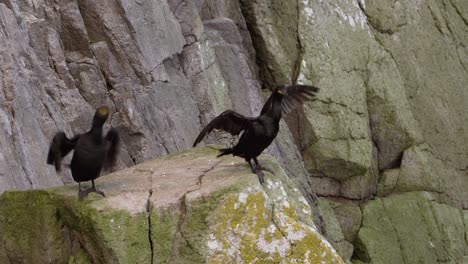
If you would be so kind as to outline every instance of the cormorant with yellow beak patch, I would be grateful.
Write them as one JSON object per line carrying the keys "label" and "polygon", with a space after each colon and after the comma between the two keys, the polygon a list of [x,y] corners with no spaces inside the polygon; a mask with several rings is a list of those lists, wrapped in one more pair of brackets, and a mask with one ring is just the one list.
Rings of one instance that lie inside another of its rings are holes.
{"label": "cormorant with yellow beak patch", "polygon": [[[96,112],[94,116],[91,129],[86,133],[77,135],[69,140],[63,132],[58,132],[54,137],[50,147],[47,159],[47,163],[55,166],[57,171],[61,171],[61,159],[74,149],[74,151],[70,167],[74,181],[79,182],[79,199],[82,200],[89,192],[95,192],[105,197],[103,192],[96,189],[94,182],[95,179],[98,178],[103,167],[107,168],[114,165],[118,154],[120,141],[118,132],[113,127],[103,138],[103,126],[109,115],[109,108],[106,106],[101,106]],[[81,190],[81,182],[92,180],[92,187],[87,190]]]}

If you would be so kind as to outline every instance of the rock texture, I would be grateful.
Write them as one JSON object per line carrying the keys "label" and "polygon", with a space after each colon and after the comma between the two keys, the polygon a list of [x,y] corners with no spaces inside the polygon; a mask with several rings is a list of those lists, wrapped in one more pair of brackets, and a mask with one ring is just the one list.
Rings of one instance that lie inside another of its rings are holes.
{"label": "rock texture", "polygon": [[100,189],[106,193],[105,199],[93,194],[82,202],[77,201],[77,186],[60,187],[52,189],[25,191],[12,191],[4,193],[0,198],[1,263],[208,263],[344,263],[333,248],[318,232],[312,220],[312,211],[306,200],[284,173],[280,166],[270,158],[263,157],[262,162],[275,171],[274,175],[268,174],[264,186],[259,185],[257,177],[243,160],[238,158],[215,159],[217,150],[210,147],[204,147],[154,160],[100,178],[97,183]]}
{"label": "rock texture", "polygon": [[[313,83],[323,88],[317,101],[304,107],[286,119],[295,141],[300,151],[317,193],[332,200],[332,205],[321,205],[330,239],[337,246],[344,240],[354,243],[362,215],[359,204],[374,197],[414,191],[428,191],[441,203],[461,209],[467,209],[468,165],[468,124],[466,103],[468,99],[467,81],[468,23],[468,5],[461,1],[400,1],[389,3],[366,2],[362,0],[305,1],[245,0],[242,6],[258,55],[260,75],[264,82],[270,84],[281,82]],[[404,249],[417,250],[418,246],[406,244]],[[348,258],[349,252],[339,250],[343,257]],[[367,262],[384,263],[368,258],[363,260]],[[370,247],[373,242],[367,239],[366,244]],[[403,259],[401,263],[415,263]],[[335,224],[338,220],[341,230]],[[383,232],[375,232],[385,237]]]}
{"label": "rock texture", "polygon": [[[321,178],[318,182],[328,187],[318,188],[324,195],[360,199],[371,196],[375,193],[379,172],[400,167],[404,151],[412,146],[428,143],[427,150],[436,159],[441,160],[447,170],[456,170],[457,178],[466,184],[467,148],[467,131],[466,106],[467,97],[466,44],[467,28],[465,14],[468,6],[460,3],[444,3],[450,1],[421,1],[416,4],[410,1],[403,1],[390,6],[373,3],[367,4],[363,1],[329,1],[325,2],[303,1],[288,1],[289,6],[297,5],[297,9],[290,8],[288,17],[281,16],[283,1],[246,1],[245,8],[251,11],[247,20],[251,21],[254,43],[265,53],[280,54],[276,56],[262,56],[264,76],[276,76],[268,82],[296,82],[315,83],[323,89],[317,103],[307,106],[289,121],[290,127],[295,127],[294,134],[305,161],[306,168],[314,175]],[[289,24],[297,17],[295,31]],[[278,26],[271,26],[268,19],[275,19]],[[458,197],[459,202],[466,201],[465,197]]]}
{"label": "rock texture", "polygon": [[[47,1],[24,2],[2,1],[0,5],[2,35],[1,41],[0,146],[0,190],[38,188],[72,182],[69,172],[58,175],[43,162],[50,140],[57,131],[64,130],[69,136],[89,130],[93,110],[104,103],[110,105],[113,112],[110,124],[118,129],[122,136],[123,147],[118,168],[123,168],[162,155],[190,147],[201,128],[216,115],[227,109],[233,109],[247,116],[257,115],[263,103],[254,50],[238,1],[162,1],[63,1],[59,2]],[[281,141],[269,152],[292,165],[288,167],[298,177],[306,175],[298,152],[292,142],[285,126]]]}
{"label": "rock texture", "polygon": [[468,251],[468,244],[465,239],[466,227],[463,219],[467,211],[436,202],[430,193],[424,192],[414,192],[387,198],[379,198],[363,206],[363,223],[358,235],[356,253],[357,258],[367,263],[464,263],[463,258]]}
{"label": "rock texture", "polygon": [[[303,0],[261,0],[49,1],[23,1],[1,0],[0,8],[0,193],[6,190],[48,187],[72,182],[68,171],[58,175],[44,162],[49,142],[55,132],[62,129],[70,136],[88,129],[94,109],[102,104],[109,104],[113,111],[111,122],[122,134],[123,148],[117,169],[122,169],[158,156],[189,148],[201,127],[223,110],[232,109],[249,116],[257,115],[264,101],[261,89],[281,83],[304,83],[317,85],[322,89],[318,99],[286,117],[278,137],[268,150],[282,165],[288,176],[311,204],[318,193],[322,197],[318,205],[328,224],[325,228],[331,242],[348,262],[354,254],[351,245],[374,252],[368,239],[357,240],[367,201],[377,198],[385,199],[416,192],[429,194],[439,204],[458,210],[468,210],[468,88],[468,2],[459,0],[382,1],[346,0],[317,1]],[[205,141],[231,144],[223,134],[216,133]],[[445,210],[445,217],[452,218],[455,210]],[[375,257],[363,258],[355,262],[376,261]],[[376,256],[369,252],[359,256]],[[414,244],[404,244],[411,250]]]}

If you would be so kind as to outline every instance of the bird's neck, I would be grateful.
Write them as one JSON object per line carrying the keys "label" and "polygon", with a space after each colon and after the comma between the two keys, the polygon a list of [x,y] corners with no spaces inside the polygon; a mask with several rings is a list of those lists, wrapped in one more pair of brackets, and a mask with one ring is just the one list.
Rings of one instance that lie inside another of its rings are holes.
{"label": "bird's neck", "polygon": [[268,115],[278,120],[281,119],[281,105],[283,97],[282,95],[278,94],[273,94],[273,99],[271,109]]}
{"label": "bird's neck", "polygon": [[103,133],[103,123],[98,121],[99,120],[93,120],[92,128],[91,128],[90,132],[95,136],[101,138]]}

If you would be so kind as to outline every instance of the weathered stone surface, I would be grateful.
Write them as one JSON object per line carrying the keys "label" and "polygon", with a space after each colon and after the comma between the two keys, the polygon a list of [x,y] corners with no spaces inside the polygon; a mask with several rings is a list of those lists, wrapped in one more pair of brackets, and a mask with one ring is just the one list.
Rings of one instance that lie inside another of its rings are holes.
{"label": "weathered stone surface", "polygon": [[400,169],[392,169],[383,172],[380,177],[378,185],[377,196],[383,197],[388,195],[392,193],[396,187],[399,175],[400,175]]}
{"label": "weathered stone surface", "polygon": [[454,167],[463,170],[467,164],[467,120],[467,114],[468,108],[464,107],[468,94],[465,84],[468,80],[466,60],[466,46],[467,26],[465,13],[468,8],[468,3],[460,1],[402,1],[393,5],[377,5],[373,3],[366,5],[361,5],[364,12],[370,18],[369,23],[379,44],[386,49],[398,66],[412,113],[425,140],[434,151],[434,155]]}
{"label": "weathered stone surface", "polygon": [[345,239],[350,242],[354,242],[358,232],[361,226],[362,220],[362,216],[360,207],[358,205],[349,203],[343,203],[339,201],[335,201],[332,205],[335,215],[339,223]]}
{"label": "weathered stone surface", "polygon": [[275,175],[267,174],[264,187],[260,185],[257,177],[243,160],[238,158],[216,158],[217,148],[205,147],[174,154],[170,156],[150,161],[100,178],[97,182],[98,188],[106,193],[106,198],[92,194],[82,202],[77,201],[77,185],[42,190],[5,192],[0,198],[1,263],[145,263],[308,263],[344,263],[330,244],[318,233],[312,220],[312,210],[301,193],[288,178],[277,162],[267,156],[261,159],[262,163],[274,171]]}
{"label": "weathered stone surface", "polygon": [[439,194],[441,200],[448,204],[461,208],[468,208],[468,194],[466,191],[468,184],[468,177],[460,171],[450,167],[447,167],[447,163],[435,157],[431,152],[431,149],[428,145],[425,144],[413,147],[405,151],[403,158],[401,167],[396,184],[395,191],[402,192],[416,190],[433,192]]}
{"label": "weathered stone surface", "polygon": [[262,79],[269,86],[273,86],[284,83],[290,83],[294,81],[298,61],[300,57],[301,47],[297,41],[298,35],[298,2],[290,0],[286,1],[278,0],[256,0],[252,1],[246,0],[240,0],[243,13],[246,18],[253,40],[256,43],[258,55],[258,63],[260,67]]}
{"label": "weathered stone surface", "polygon": [[[102,104],[109,104],[113,112],[110,122],[122,135],[123,148],[116,169],[121,169],[152,158],[190,147],[200,128],[225,109],[232,109],[248,116],[257,116],[267,93],[260,90],[281,83],[304,83],[318,85],[322,90],[318,99],[290,114],[281,125],[281,132],[267,152],[274,155],[309,202],[314,201],[315,191],[320,195],[359,202],[376,196],[391,197],[396,194],[414,191],[428,191],[440,202],[459,208],[468,208],[468,130],[468,88],[468,2],[459,0],[397,1],[334,0],[330,1],[227,0],[83,1],[19,1],[3,0],[0,8],[0,190],[39,188],[72,182],[68,170],[58,175],[44,161],[50,138],[60,129],[70,135],[87,131],[95,108]],[[347,230],[346,210],[333,207],[324,222],[340,222],[341,232],[336,232],[338,238],[352,239],[355,226]],[[164,224],[155,231],[161,236],[170,236],[175,232],[177,215],[161,211],[154,217]],[[370,250],[398,262],[397,248],[390,247]],[[137,201],[149,194],[143,191],[127,197],[136,203],[129,207],[142,209],[146,205]],[[214,133],[205,141],[231,144],[224,134]],[[79,248],[69,250],[78,262],[84,256]],[[364,229],[362,235],[380,242],[379,236]],[[343,242],[340,251],[344,256],[350,255],[349,245]],[[162,255],[173,245],[168,243],[157,245]],[[456,212],[443,209],[443,218]],[[174,188],[169,179],[165,184]]]}
{"label": "weathered stone surface", "polygon": [[454,207],[436,202],[428,192],[415,192],[386,198],[379,198],[363,206],[363,222],[357,238],[355,255],[359,260],[369,263],[460,263],[468,248],[464,233],[463,211]]}
{"label": "weathered stone surface", "polygon": [[319,201],[319,210],[324,219],[326,219],[325,224],[325,232],[324,232],[328,239],[343,259],[343,260],[348,261],[351,259],[353,252],[353,246],[350,241],[352,240],[346,240],[342,230],[341,225],[333,208],[334,203],[322,198]]}
{"label": "weathered stone surface", "polygon": [[[318,189],[324,194],[356,199],[372,197],[376,190],[378,172],[400,167],[403,152],[408,148],[426,141],[434,157],[444,162],[449,174],[457,170],[459,175],[466,174],[468,147],[466,137],[467,117],[465,103],[468,95],[464,85],[467,81],[466,61],[466,12],[468,6],[458,1],[433,1],[385,3],[358,1],[308,1],[288,2],[290,7],[297,6],[297,11],[286,8],[271,0],[243,1],[243,11],[251,31],[256,48],[259,52],[264,83],[287,82],[312,83],[322,88],[318,101],[303,108],[287,120],[296,144],[303,155],[306,169],[314,176],[318,177]],[[332,186],[322,177],[331,177],[340,183],[338,193],[336,184]],[[285,15],[292,17],[285,20]]]}
{"label": "weathered stone surface", "polygon": [[[63,130],[69,135],[85,132],[89,127],[94,109],[102,104],[109,104],[113,112],[110,122],[121,133],[123,146],[117,170],[155,157],[190,147],[201,126],[226,109],[233,109],[247,116],[257,115],[263,103],[255,62],[255,52],[238,1],[195,1],[161,0],[149,2],[121,1],[70,1],[57,3],[48,1],[30,2],[4,1],[0,6],[2,34],[1,38],[0,135],[0,190],[37,188],[72,182],[69,171],[58,176],[44,161],[50,139],[59,130]],[[296,153],[295,146],[280,144],[272,153],[283,161],[291,153]],[[289,161],[299,177],[305,173],[295,154]]]}
{"label": "weathered stone surface", "polygon": [[372,139],[378,150],[378,166],[381,171],[387,169],[399,167],[403,151],[407,148],[411,146],[422,142],[422,136],[416,121],[413,116],[404,88],[404,84],[396,62],[392,58],[385,50],[374,47],[370,50],[369,59],[367,66],[368,73],[366,82],[367,90],[367,103]]}

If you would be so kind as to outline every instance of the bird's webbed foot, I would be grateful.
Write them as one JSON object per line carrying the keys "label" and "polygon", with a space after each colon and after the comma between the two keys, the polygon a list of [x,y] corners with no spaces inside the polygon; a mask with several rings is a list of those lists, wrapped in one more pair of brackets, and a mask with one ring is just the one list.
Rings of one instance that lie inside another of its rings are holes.
{"label": "bird's webbed foot", "polygon": [[93,186],[94,187],[92,187],[87,191],[90,192],[95,192],[97,194],[101,195],[102,197],[106,197],[105,196],[104,192],[103,192],[99,190]]}
{"label": "bird's webbed foot", "polygon": [[88,194],[89,193],[88,190],[85,190],[79,189],[78,195],[79,201],[82,201]]}
{"label": "bird's webbed foot", "polygon": [[89,193],[93,192],[104,197],[106,197],[105,196],[104,192],[101,191],[96,189],[95,187],[91,187],[91,188],[84,190],[80,189],[78,195],[79,200],[81,201],[88,196]]}
{"label": "bird's webbed foot", "polygon": [[264,174],[262,170],[256,168],[254,172],[255,172],[255,173],[258,177],[260,184],[263,185],[264,181]]}
{"label": "bird's webbed foot", "polygon": [[269,172],[273,175],[275,174],[274,171],[268,168],[261,166],[258,161],[257,157],[253,157],[253,159],[255,163],[255,170],[261,170]]}
{"label": "bird's webbed foot", "polygon": [[264,167],[260,165],[257,165],[256,168],[256,170],[261,170],[266,171],[272,174],[273,175],[275,175],[274,171],[268,168]]}

